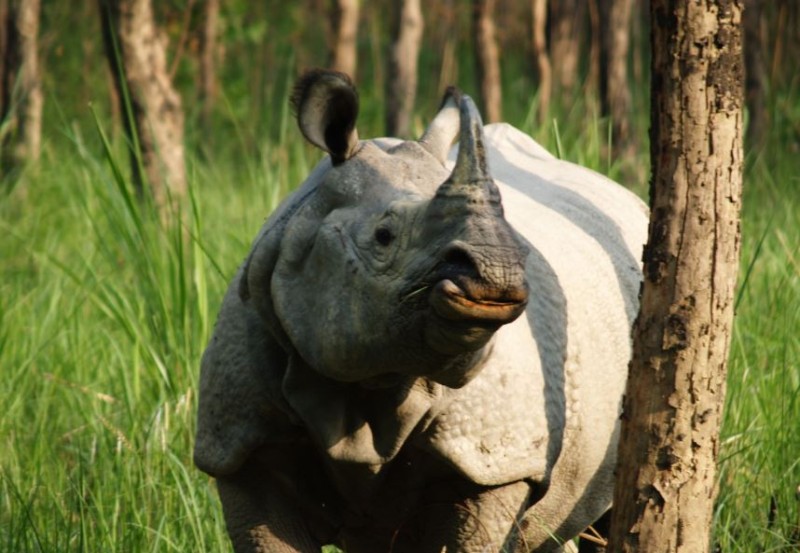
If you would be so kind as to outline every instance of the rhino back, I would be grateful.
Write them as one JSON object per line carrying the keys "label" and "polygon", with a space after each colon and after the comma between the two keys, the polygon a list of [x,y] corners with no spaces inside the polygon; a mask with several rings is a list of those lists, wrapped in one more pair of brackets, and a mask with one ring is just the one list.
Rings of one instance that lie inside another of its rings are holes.
{"label": "rhino back", "polygon": [[507,218],[532,249],[526,264],[530,293],[526,316],[499,330],[487,365],[477,378],[465,386],[425,432],[426,444],[468,478],[483,485],[497,485],[524,477],[546,482],[567,440],[581,442],[582,459],[573,461],[596,467],[613,461],[613,443],[630,352],[630,327],[638,309],[641,249],[646,237],[647,209],[634,194],[590,170],[555,159],[529,137],[509,125],[486,126],[490,169],[501,190]]}

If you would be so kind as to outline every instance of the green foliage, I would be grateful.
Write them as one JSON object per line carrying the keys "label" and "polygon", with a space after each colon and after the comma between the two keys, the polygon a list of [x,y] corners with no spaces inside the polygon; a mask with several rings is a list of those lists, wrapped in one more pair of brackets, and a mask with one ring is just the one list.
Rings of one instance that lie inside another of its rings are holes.
{"label": "green foliage", "polygon": [[[191,197],[168,224],[156,217],[150,204],[138,200],[127,176],[123,144],[107,145],[105,152],[89,152],[78,136],[72,135],[73,145],[54,163],[43,163],[27,197],[11,196],[0,208],[0,231],[7,237],[0,244],[5,269],[0,286],[0,412],[0,551],[220,551],[229,546],[212,481],[191,465],[199,360],[229,279],[248,249],[254,231],[279,200],[309,169],[301,147],[282,148],[281,155],[236,167],[193,163]],[[106,130],[98,128],[102,144]]]}
{"label": "green foliage", "polygon": [[785,151],[751,158],[745,181],[742,264],[728,379],[728,391],[721,443],[720,493],[716,513],[716,534],[723,552],[775,551],[796,551],[800,540],[800,498],[797,494],[800,483],[800,381],[800,179]]}

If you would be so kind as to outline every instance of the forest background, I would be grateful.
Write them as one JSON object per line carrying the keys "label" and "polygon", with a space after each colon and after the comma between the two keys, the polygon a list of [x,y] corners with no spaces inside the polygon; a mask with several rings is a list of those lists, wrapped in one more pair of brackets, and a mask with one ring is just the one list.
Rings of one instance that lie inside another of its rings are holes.
{"label": "forest background", "polygon": [[[126,104],[115,86],[102,37],[99,3],[42,0],[37,47],[43,105],[39,153],[22,160],[8,157],[17,133],[7,94],[0,103],[3,172],[0,212],[0,551],[141,551],[226,550],[227,539],[212,481],[192,467],[191,454],[199,361],[227,283],[264,218],[309,172],[321,154],[303,143],[286,101],[296,76],[306,67],[342,64],[336,49],[347,1],[337,8],[326,1],[268,2],[221,0],[209,43],[209,0],[175,0],[155,3],[154,18],[165,46],[167,73],[180,98],[184,122],[186,190],[158,216],[151,200],[138,201],[128,156]],[[722,444],[714,537],[719,552],[796,551],[800,540],[800,171],[800,4],[791,0],[745,1],[748,118],[742,256]],[[435,112],[445,86],[455,84],[480,100],[486,120],[501,119],[522,128],[558,156],[592,168],[646,196],[649,164],[649,27],[646,2],[631,2],[627,25],[604,25],[611,0],[544,2],[442,0],[424,4],[415,103],[399,133],[417,137]],[[384,136],[391,121],[392,48],[400,2],[380,0],[360,5],[352,70],[361,94],[361,137]],[[610,70],[602,45],[613,34],[629,41],[623,57],[628,105],[613,118],[602,91]],[[499,53],[495,74],[486,66],[485,18]],[[0,0],[0,15],[5,10],[19,0]],[[211,82],[204,66],[211,55]]]}

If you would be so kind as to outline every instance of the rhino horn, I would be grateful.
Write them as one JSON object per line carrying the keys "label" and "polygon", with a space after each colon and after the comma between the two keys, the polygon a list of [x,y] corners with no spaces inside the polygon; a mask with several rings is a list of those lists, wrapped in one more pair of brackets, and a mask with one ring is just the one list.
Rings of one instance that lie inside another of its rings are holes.
{"label": "rhino horn", "polygon": [[501,214],[500,194],[488,170],[487,155],[484,143],[484,137],[482,120],[475,104],[469,96],[462,94],[459,104],[460,125],[459,142],[459,149],[455,166],[450,176],[437,190],[436,197],[438,201],[461,199],[472,205],[493,205]]}

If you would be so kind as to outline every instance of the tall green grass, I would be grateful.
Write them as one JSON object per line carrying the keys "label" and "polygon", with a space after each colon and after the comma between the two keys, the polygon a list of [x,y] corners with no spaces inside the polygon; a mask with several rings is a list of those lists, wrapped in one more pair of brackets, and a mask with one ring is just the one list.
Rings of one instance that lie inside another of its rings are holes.
{"label": "tall green grass", "polygon": [[[0,260],[0,552],[121,551],[222,551],[229,547],[212,481],[194,468],[191,461],[199,361],[225,288],[262,221],[282,197],[308,173],[318,155],[305,148],[285,109],[272,118],[279,135],[254,144],[237,132],[223,155],[190,159],[190,196],[168,224],[135,198],[119,138],[102,148],[105,127],[63,125],[64,142],[48,150],[39,170],[26,174],[26,195],[12,193],[0,202]],[[800,185],[793,160],[776,149],[771,155],[749,159],[744,213],[742,270],[721,449],[720,493],[714,532],[723,552],[792,551],[790,537],[798,517],[794,493],[800,478]],[[543,126],[533,122],[533,106],[525,106],[511,119],[562,156],[620,178],[620,164],[609,157],[607,127],[593,112],[592,103],[578,101]],[[377,135],[378,117],[367,118],[365,136]],[[643,168],[648,160],[642,153],[632,164]]]}
{"label": "tall green grass", "polygon": [[800,177],[787,153],[773,154],[752,159],[745,181],[742,260],[728,380],[728,392],[723,427],[720,473],[720,493],[715,519],[717,540],[724,552],[797,551],[800,546]]}
{"label": "tall green grass", "polygon": [[192,466],[191,455],[197,394],[198,363],[228,281],[248,249],[251,236],[287,189],[309,170],[302,147],[285,147],[239,167],[193,164],[190,170],[192,194],[167,224],[135,196],[121,149],[89,153],[78,135],[72,135],[72,148],[44,161],[37,173],[28,174],[25,195],[10,195],[0,206],[0,257],[4,260],[0,291],[0,551],[215,551],[229,547],[211,481]]}

